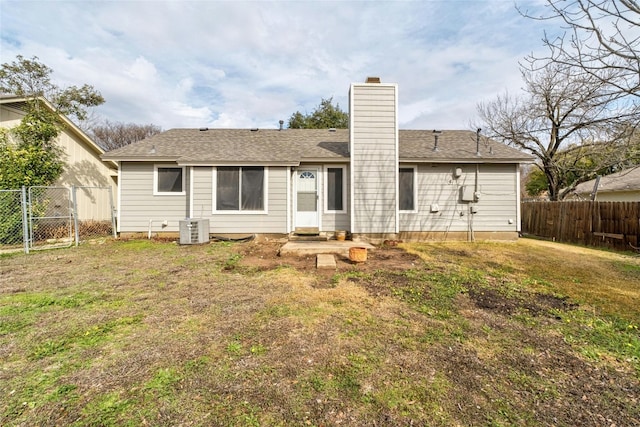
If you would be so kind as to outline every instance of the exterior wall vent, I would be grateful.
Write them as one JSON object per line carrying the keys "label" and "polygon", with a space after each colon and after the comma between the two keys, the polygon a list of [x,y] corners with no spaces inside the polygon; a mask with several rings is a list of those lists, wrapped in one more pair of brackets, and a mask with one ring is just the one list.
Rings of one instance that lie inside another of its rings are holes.
{"label": "exterior wall vent", "polygon": [[209,242],[209,219],[187,219],[185,220],[180,220],[179,224],[180,244],[200,244]]}

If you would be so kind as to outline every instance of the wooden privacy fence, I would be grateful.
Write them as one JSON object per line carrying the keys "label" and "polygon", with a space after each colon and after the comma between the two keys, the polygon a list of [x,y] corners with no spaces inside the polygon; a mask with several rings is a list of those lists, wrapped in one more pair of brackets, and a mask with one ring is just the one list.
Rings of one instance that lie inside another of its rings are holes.
{"label": "wooden privacy fence", "polygon": [[561,202],[522,202],[522,233],[558,241],[582,244],[590,246],[599,246],[623,250],[630,250],[640,247],[640,202],[608,202],[586,201],[565,201]]}

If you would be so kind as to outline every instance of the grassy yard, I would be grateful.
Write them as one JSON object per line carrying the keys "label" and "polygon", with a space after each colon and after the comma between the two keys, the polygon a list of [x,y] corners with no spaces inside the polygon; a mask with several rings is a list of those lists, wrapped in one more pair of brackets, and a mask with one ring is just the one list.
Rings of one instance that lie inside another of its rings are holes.
{"label": "grassy yard", "polygon": [[449,243],[415,244],[375,249],[363,265],[339,259],[337,271],[315,271],[313,258],[276,257],[277,246],[269,243],[214,243],[195,247],[152,241],[110,241],[70,249],[0,257],[0,425],[153,426],[412,426],[640,426],[640,257],[523,239],[516,243]]}

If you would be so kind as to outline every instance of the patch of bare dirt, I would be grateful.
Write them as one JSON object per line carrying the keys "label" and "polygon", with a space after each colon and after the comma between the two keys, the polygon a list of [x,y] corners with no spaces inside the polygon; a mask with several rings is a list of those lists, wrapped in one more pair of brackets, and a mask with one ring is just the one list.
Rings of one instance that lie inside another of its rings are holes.
{"label": "patch of bare dirt", "polygon": [[[283,256],[277,255],[282,244],[273,242],[251,242],[239,246],[238,250],[242,257],[239,265],[265,270],[276,268],[280,266],[288,266],[303,271],[316,271],[316,255],[298,256],[291,255]],[[422,261],[418,257],[394,246],[382,246],[368,252],[366,261],[362,263],[354,263],[346,257],[339,255],[335,255],[337,267],[335,272],[331,270],[331,274],[348,270],[355,270],[367,272],[383,269],[403,270],[413,268]]]}
{"label": "patch of bare dirt", "polygon": [[477,285],[472,283],[466,284],[468,295],[473,301],[478,308],[496,312],[507,315],[513,314],[523,309],[527,310],[532,315],[539,315],[548,314],[554,310],[558,310],[562,311],[576,308],[577,304],[571,302],[565,297],[560,297],[552,295],[529,292],[520,292],[518,296],[510,296],[490,287]]}

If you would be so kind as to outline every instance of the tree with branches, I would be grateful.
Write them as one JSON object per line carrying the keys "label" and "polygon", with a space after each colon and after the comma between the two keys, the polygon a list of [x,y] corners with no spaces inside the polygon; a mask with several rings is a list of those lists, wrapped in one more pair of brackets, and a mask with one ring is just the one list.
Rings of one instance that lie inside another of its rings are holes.
{"label": "tree with branches", "polygon": [[18,55],[15,62],[5,63],[0,66],[0,93],[16,95],[27,98],[30,102],[29,109],[38,108],[38,98],[46,98],[57,112],[77,121],[84,121],[88,115],[88,108],[102,105],[105,101],[101,94],[92,86],[85,84],[81,87],[73,86],[62,88],[51,81],[52,69],[40,62],[35,55],[31,60]]}
{"label": "tree with branches", "polygon": [[538,20],[555,20],[560,22],[565,31],[562,35],[555,37],[544,35],[543,42],[549,49],[548,56],[530,56],[526,59],[534,68],[541,69],[552,63],[579,69],[592,78],[601,80],[615,89],[637,99],[640,98],[640,2],[633,0],[547,0],[546,8],[547,12],[541,15],[533,15],[519,8],[521,15]]}
{"label": "tree with branches", "polygon": [[293,114],[289,119],[288,123],[288,127],[292,129],[322,129],[335,128],[343,129],[348,127],[349,121],[349,114],[340,109],[339,104],[333,105],[333,98],[325,99],[323,98],[320,103],[311,114],[304,115],[298,111]]}
{"label": "tree with branches", "polygon": [[[61,88],[51,81],[52,69],[38,61],[37,57],[27,59],[18,55],[15,62],[0,64],[0,93],[15,95],[25,98],[25,114],[18,126],[0,133],[0,188],[18,188],[23,185],[50,185],[62,174],[64,167],[63,153],[55,141],[65,126],[60,115],[71,116],[80,121],[87,117],[88,108],[102,104],[104,100],[100,93],[91,86],[87,85]],[[53,111],[43,104],[44,98],[53,106]]]}
{"label": "tree with branches", "polygon": [[617,168],[640,156],[639,144],[635,138],[640,117],[640,106],[624,93],[609,85],[607,81],[564,64],[550,63],[545,69],[521,68],[525,92],[520,96],[500,95],[494,101],[478,104],[478,112],[488,135],[531,154],[538,160],[537,164],[546,179],[548,198],[552,200],[560,200],[570,193],[577,184],[593,178],[596,174]]}

